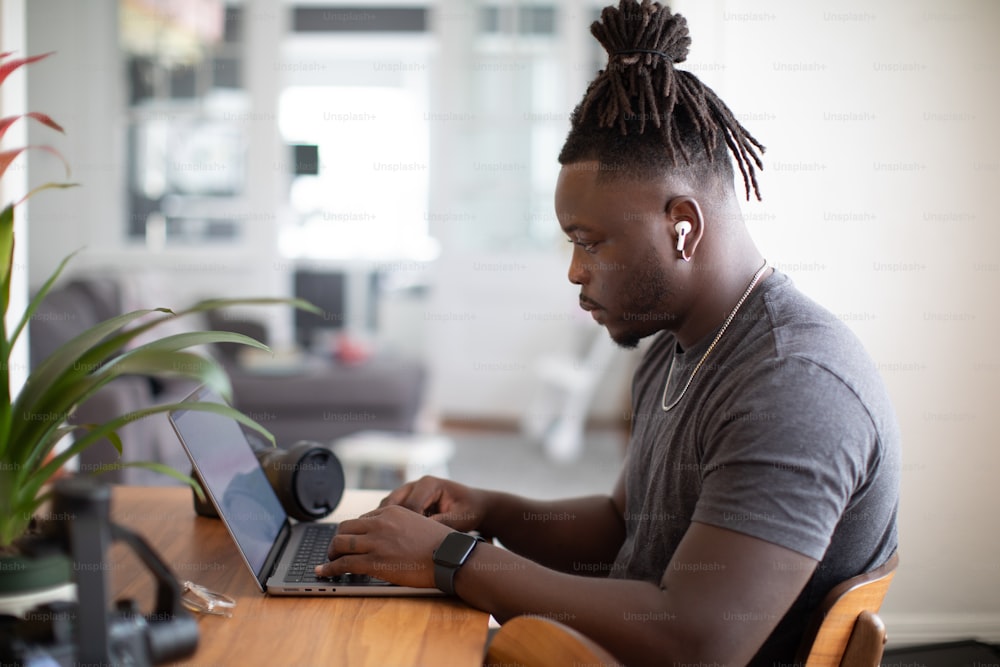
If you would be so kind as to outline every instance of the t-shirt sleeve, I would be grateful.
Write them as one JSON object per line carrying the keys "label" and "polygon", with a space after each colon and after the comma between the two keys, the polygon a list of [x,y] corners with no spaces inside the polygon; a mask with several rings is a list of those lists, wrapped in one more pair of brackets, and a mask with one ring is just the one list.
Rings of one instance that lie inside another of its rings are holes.
{"label": "t-shirt sleeve", "polygon": [[865,408],[853,391],[831,372],[807,360],[792,357],[749,375],[747,380],[734,387],[705,414],[702,468],[702,491],[691,519],[757,537],[821,561],[832,535],[856,491],[864,484],[877,452],[876,431]]}

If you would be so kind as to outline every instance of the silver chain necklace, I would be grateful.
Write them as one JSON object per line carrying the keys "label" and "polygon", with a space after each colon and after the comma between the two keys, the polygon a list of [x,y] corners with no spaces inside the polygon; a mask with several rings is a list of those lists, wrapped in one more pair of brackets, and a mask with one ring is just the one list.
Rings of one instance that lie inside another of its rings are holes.
{"label": "silver chain necklace", "polygon": [[746,290],[730,313],[712,342],[695,367],[679,395],[671,404],[667,405],[667,394],[674,365],[673,359],[665,382],[661,404],[662,410],[667,413],[676,406],[684,397],[694,378],[721,338],[745,301],[761,277],[768,267],[767,259],[754,275]]}

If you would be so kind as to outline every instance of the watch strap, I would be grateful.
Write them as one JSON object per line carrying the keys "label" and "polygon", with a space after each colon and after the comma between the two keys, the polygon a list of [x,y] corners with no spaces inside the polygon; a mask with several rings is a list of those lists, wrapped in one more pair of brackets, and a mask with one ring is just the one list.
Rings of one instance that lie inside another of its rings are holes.
{"label": "watch strap", "polygon": [[448,535],[442,543],[443,546],[446,542],[457,540],[466,540],[470,542],[467,550],[458,562],[447,562],[438,557],[442,549],[440,545],[433,558],[434,562],[434,582],[436,588],[449,595],[455,595],[454,584],[455,575],[471,554],[477,543],[485,541],[480,537],[456,531]]}
{"label": "watch strap", "polygon": [[450,567],[439,563],[435,563],[434,568],[434,581],[435,587],[448,595],[455,595],[454,584],[454,579],[459,567]]}

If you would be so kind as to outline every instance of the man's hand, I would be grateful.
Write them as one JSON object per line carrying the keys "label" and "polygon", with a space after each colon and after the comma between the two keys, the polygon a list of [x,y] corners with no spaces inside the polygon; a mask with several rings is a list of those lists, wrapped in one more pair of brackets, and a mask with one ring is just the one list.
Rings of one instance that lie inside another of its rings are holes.
{"label": "man's hand", "polygon": [[328,550],[330,561],[316,567],[317,576],[333,576],[348,573],[367,574],[399,585],[434,588],[433,553],[452,529],[442,523],[399,506],[388,506],[379,508],[356,519],[341,522]]}
{"label": "man's hand", "polygon": [[449,480],[427,477],[405,484],[393,491],[381,501],[380,507],[402,506],[462,532],[477,531],[489,541],[498,540],[507,548],[549,568],[570,572],[607,572],[615,558],[624,538],[624,482],[621,474],[611,496],[599,495],[559,500],[537,500],[499,491],[473,488]]}
{"label": "man's hand", "polygon": [[463,532],[479,529],[485,517],[488,506],[487,492],[469,487],[452,481],[426,476],[416,481],[405,484],[393,491],[381,501],[380,508],[399,505]]}

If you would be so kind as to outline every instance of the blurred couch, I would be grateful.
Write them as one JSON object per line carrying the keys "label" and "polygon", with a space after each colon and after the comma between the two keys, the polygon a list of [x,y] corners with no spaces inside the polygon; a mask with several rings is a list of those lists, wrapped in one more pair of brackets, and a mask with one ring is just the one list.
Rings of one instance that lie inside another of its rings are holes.
{"label": "blurred couch", "polygon": [[[287,447],[302,439],[326,442],[362,430],[413,432],[423,401],[427,373],[421,362],[388,354],[376,354],[363,362],[344,364],[330,356],[302,355],[282,364],[245,363],[238,346],[226,345],[204,351],[223,363],[233,383],[233,405],[273,432],[278,446]],[[109,272],[76,277],[56,287],[49,293],[32,318],[29,328],[31,368],[35,367],[62,344],[98,322],[139,307],[179,306],[163,302],[161,290],[152,290],[148,299],[136,287],[144,282],[121,278]],[[103,474],[109,482],[132,484],[170,484],[172,478],[140,468],[115,465],[135,461],[158,461],[185,472],[190,465],[165,415],[156,415],[128,423],[119,433],[124,446],[121,458],[107,440],[89,449],[80,456],[80,470],[94,471],[109,463],[113,469]],[[134,376],[115,379],[80,406],[71,419],[75,423],[98,423],[151,405],[180,401],[195,388],[192,382],[182,379],[163,380]],[[150,333],[157,338],[174,331],[209,328],[236,331],[267,342],[267,331],[261,323],[222,312],[213,313],[208,321],[182,318]]]}

